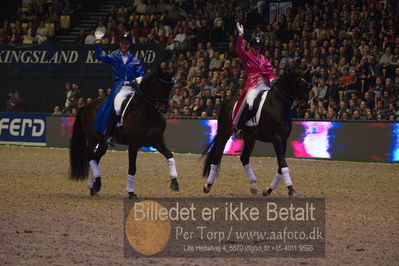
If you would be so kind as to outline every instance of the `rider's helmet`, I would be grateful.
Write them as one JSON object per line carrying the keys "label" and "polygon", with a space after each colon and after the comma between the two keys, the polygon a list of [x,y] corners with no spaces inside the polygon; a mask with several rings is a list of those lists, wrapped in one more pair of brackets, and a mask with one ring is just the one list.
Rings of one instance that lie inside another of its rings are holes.
{"label": "rider's helmet", "polygon": [[262,47],[263,45],[263,44],[260,38],[256,37],[252,37],[254,38],[251,38],[249,42],[250,46],[255,46]]}
{"label": "rider's helmet", "polygon": [[118,39],[120,41],[124,40],[127,41],[132,42],[132,36],[128,33],[124,33],[120,35]]}

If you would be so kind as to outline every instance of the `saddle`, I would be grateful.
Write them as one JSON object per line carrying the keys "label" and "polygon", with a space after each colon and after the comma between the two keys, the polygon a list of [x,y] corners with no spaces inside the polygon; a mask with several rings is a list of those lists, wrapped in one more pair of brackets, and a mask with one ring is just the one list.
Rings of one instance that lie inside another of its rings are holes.
{"label": "saddle", "polygon": [[134,95],[135,94],[128,96],[123,102],[121,108],[123,110],[121,115],[119,116],[116,115],[115,111],[112,112],[111,118],[110,118],[106,136],[111,137],[112,137],[113,133],[117,123],[119,123],[123,124],[123,119],[127,110],[128,107],[131,103],[132,98],[133,100]]}
{"label": "saddle", "polygon": [[261,91],[256,97],[254,101],[253,108],[252,110],[249,110],[248,104],[246,104],[244,109],[242,112],[239,123],[238,124],[238,128],[241,128],[245,126],[253,127],[258,125],[258,123],[260,120],[261,111],[265,101],[267,95],[269,91]]}

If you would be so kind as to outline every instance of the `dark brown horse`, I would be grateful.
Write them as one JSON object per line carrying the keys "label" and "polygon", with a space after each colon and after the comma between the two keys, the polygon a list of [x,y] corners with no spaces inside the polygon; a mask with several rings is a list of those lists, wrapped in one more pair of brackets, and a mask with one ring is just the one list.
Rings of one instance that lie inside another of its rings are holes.
{"label": "dark brown horse", "polygon": [[[153,147],[166,157],[169,168],[170,177],[171,179],[170,188],[175,191],[179,191],[179,186],[177,180],[177,173],[173,154],[166,148],[163,135],[166,127],[166,122],[161,112],[166,112],[169,96],[173,85],[171,80],[172,75],[159,69],[149,71],[138,88],[135,95],[130,101],[123,117],[123,126],[112,130],[115,119],[111,119],[111,123],[107,135],[113,135],[116,143],[121,144],[128,145],[129,165],[127,183],[127,191],[131,199],[136,198],[134,191],[134,185],[136,169],[136,163],[137,151],[142,147]],[[108,145],[106,137],[92,130],[95,119],[96,112],[103,102],[103,99],[97,99],[78,112],[73,130],[73,134],[70,145],[70,178],[76,180],[84,180],[92,173],[88,183],[91,195],[97,195],[101,188],[101,180],[102,174],[98,166],[102,156],[106,153]]]}
{"label": "dark brown horse", "polygon": [[[269,91],[262,109],[259,124],[255,127],[243,127],[243,133],[244,147],[240,159],[251,185],[250,189],[253,194],[257,194],[258,188],[256,182],[256,177],[249,162],[250,156],[255,145],[256,140],[272,143],[277,156],[278,168],[275,178],[267,190],[263,192],[263,196],[268,196],[278,185],[281,180],[284,180],[290,196],[297,195],[293,187],[285,157],[288,139],[292,128],[291,115],[291,108],[295,100],[303,101],[308,96],[308,85],[310,80],[309,71],[302,72],[302,71],[293,69],[288,71],[284,74],[275,82],[271,91]],[[217,176],[226,143],[229,139],[232,133],[232,113],[237,97],[223,103],[219,112],[217,135],[203,153],[207,156],[204,165],[203,176],[208,177],[208,181],[205,185],[204,192],[209,193],[214,182]]]}

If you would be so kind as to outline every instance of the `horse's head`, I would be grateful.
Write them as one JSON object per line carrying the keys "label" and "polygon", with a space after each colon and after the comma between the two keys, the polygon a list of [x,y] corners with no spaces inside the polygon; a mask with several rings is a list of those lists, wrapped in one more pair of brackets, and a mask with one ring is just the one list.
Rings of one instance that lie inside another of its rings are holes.
{"label": "horse's head", "polygon": [[142,85],[141,83],[140,89],[145,96],[147,100],[151,101],[157,109],[161,112],[166,113],[168,104],[169,97],[173,86],[172,78],[172,74],[166,71],[164,71],[159,67],[156,69],[150,70],[149,72],[143,80]]}
{"label": "horse's head", "polygon": [[308,69],[304,71],[299,69],[288,69],[278,80],[277,87],[282,91],[290,101],[296,101],[300,104],[306,103],[309,91],[309,86],[311,79],[310,71]]}

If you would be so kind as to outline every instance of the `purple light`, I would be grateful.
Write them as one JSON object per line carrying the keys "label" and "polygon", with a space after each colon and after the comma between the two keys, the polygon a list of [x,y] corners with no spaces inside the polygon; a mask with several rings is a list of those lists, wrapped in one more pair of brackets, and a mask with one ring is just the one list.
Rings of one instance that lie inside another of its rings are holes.
{"label": "purple light", "polygon": [[300,122],[294,122],[295,124],[302,125],[304,129],[300,139],[292,141],[291,140],[291,144],[293,149],[294,157],[311,158],[309,157],[318,158],[331,158],[331,149],[332,145],[331,141],[334,136],[330,134],[329,130],[339,127],[339,123],[335,122],[305,121]]}
{"label": "purple light", "polygon": [[[224,151],[224,154],[229,154],[236,155],[240,154],[241,149],[243,145],[243,141],[241,140],[236,140],[233,136],[231,137],[230,137],[226,144]],[[209,143],[213,140],[217,133],[217,128],[218,124],[216,119],[211,119],[213,120],[201,120],[202,125],[207,127],[208,131],[204,133],[208,136],[208,143]]]}

